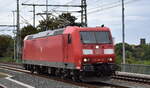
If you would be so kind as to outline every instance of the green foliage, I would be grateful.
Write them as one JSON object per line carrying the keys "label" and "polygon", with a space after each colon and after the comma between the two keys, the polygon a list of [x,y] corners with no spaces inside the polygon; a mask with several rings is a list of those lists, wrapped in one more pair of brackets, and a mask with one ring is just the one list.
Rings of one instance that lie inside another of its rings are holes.
{"label": "green foliage", "polygon": [[72,15],[69,13],[63,13],[57,17],[59,18],[57,19],[61,19],[63,21],[69,21],[70,23],[68,24],[73,25],[74,24],[76,19],[78,19],[74,16],[70,16]]}
{"label": "green foliage", "polygon": [[14,41],[11,36],[5,35],[0,35],[0,57],[7,57],[5,56],[10,57],[14,56],[13,55],[13,43]]}
{"label": "green foliage", "polygon": [[2,57],[1,59],[0,57],[0,62],[15,62],[15,60],[13,58],[9,57]]}
{"label": "green foliage", "polygon": [[25,36],[37,33],[40,31],[38,30],[31,25],[28,25],[24,27],[21,29],[21,45],[23,45],[23,41],[25,37]]}
{"label": "green foliage", "polygon": [[150,65],[150,60],[147,60],[142,62],[146,65]]}
{"label": "green foliage", "polygon": [[116,64],[120,64],[122,61],[121,57],[122,58],[119,54],[118,56],[116,56],[115,64],[116,62]]}
{"label": "green foliage", "polygon": [[74,16],[73,16],[69,13],[63,13],[57,17],[55,17],[49,16],[47,20],[42,20],[38,22],[40,23],[37,28],[41,31],[45,31],[46,29],[51,30],[52,30],[65,27],[68,26],[81,26],[81,23],[78,23],[74,22],[78,19]]}
{"label": "green foliage", "polygon": [[39,30],[38,30],[31,25],[28,25],[24,27],[21,29],[21,39],[23,40],[25,36],[32,34],[34,34],[39,32]]}
{"label": "green foliage", "polygon": [[[126,43],[125,46],[126,50],[125,54],[126,52],[126,63],[131,64],[141,64],[150,65],[150,45],[140,45],[136,46],[134,45],[130,45]],[[122,60],[122,43],[118,43],[120,44],[116,44],[115,48],[116,56],[116,62],[117,64],[121,64]]]}
{"label": "green foliage", "polygon": [[143,49],[144,53],[141,53],[141,55],[142,55],[144,60],[150,60],[150,45],[143,45],[141,46]]}

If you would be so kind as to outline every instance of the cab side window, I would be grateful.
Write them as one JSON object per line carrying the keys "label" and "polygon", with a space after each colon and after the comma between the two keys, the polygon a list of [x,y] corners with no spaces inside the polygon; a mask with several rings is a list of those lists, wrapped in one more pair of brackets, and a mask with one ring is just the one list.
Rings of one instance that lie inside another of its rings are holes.
{"label": "cab side window", "polygon": [[72,40],[71,36],[72,35],[68,34],[68,44],[71,44]]}

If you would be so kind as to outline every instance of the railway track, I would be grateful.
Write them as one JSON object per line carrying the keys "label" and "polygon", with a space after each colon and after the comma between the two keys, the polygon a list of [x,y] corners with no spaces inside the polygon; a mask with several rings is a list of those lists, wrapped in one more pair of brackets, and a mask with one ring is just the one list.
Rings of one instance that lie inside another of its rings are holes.
{"label": "railway track", "polygon": [[149,84],[150,86],[150,79],[148,78],[143,78],[131,76],[121,75],[116,75],[111,78],[116,79],[129,81],[136,82]]}
{"label": "railway track", "polygon": [[13,63],[9,64],[10,63],[0,63],[0,68],[2,68],[15,71],[24,73],[36,76],[41,77],[48,79],[50,79],[58,81],[67,83],[79,86],[87,88],[97,88],[103,85],[112,86],[110,87],[117,88],[125,88],[127,87],[122,87],[109,84],[110,85],[99,83],[78,83],[71,80],[67,80],[61,79],[58,77],[53,77],[43,74],[45,75],[34,73],[30,73],[32,72],[23,69],[21,65],[22,64],[17,64]]}
{"label": "railway track", "polygon": [[[99,86],[103,84],[101,84],[96,82],[88,83],[80,83],[74,82],[70,80],[67,80],[61,79],[57,77],[51,77],[47,75],[43,75],[37,74],[36,73],[32,74],[30,71],[24,70],[23,71],[23,66],[22,68],[21,64],[17,64],[13,63],[14,64],[10,63],[12,64],[6,63],[1,63],[0,67],[2,68],[11,70],[21,72],[32,75],[40,77],[44,77],[45,78],[54,80],[63,82],[79,86],[83,87],[92,88],[96,88],[101,87]],[[142,83],[150,85],[150,79],[142,78],[127,76],[120,75],[116,75],[111,78],[116,81],[117,80],[122,80],[130,82]],[[101,82],[105,84],[102,85],[104,85],[115,86],[112,88],[128,88],[125,86],[121,86],[113,84],[111,84],[111,82],[107,84],[107,82],[105,83],[106,82]]]}

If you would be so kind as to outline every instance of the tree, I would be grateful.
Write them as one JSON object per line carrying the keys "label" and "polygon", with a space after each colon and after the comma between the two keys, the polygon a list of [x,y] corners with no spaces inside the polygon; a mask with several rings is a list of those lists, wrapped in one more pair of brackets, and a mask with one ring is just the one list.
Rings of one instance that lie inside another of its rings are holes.
{"label": "tree", "polygon": [[78,23],[74,22],[78,19],[74,16],[73,16],[69,13],[63,13],[57,17],[48,16],[48,19],[46,20],[42,20],[38,22],[40,23],[37,28],[42,31],[43,31],[47,30],[45,29],[52,30],[65,27],[68,26],[81,26],[81,23]]}
{"label": "tree", "polygon": [[7,35],[0,35],[0,57],[12,57],[13,55],[13,40],[11,36]]}
{"label": "tree", "polygon": [[143,49],[143,53],[141,53],[142,57],[140,58],[143,60],[150,60],[150,45],[143,45],[141,46]]}
{"label": "tree", "polygon": [[[131,64],[150,64],[150,45],[145,45],[147,44],[143,45],[136,45],[138,46],[134,45],[125,44],[126,52],[125,51],[126,55],[126,63]],[[118,45],[117,43],[115,48],[116,58],[116,63],[121,63],[122,61],[121,62],[122,58],[122,43],[118,43]]]}
{"label": "tree", "polygon": [[64,22],[66,23],[63,25],[69,26],[67,25],[74,26],[75,24],[75,20],[76,20],[78,19],[74,16],[70,16],[72,15],[69,13],[62,13],[62,14],[58,16],[58,19],[63,22]]}
{"label": "tree", "polygon": [[56,18],[50,16],[49,15],[47,20],[43,20],[39,21],[40,25],[39,23],[38,28],[40,31],[46,31],[47,29],[51,29],[52,30],[56,28],[58,28],[58,24],[59,24],[56,19]]}
{"label": "tree", "polygon": [[[118,43],[117,45],[116,43],[115,50],[115,51],[117,54],[122,56],[122,43]],[[132,46],[126,43],[125,44],[126,53],[127,51],[128,53],[133,52]]]}
{"label": "tree", "polygon": [[[126,56],[126,62],[129,63],[127,62],[131,63],[130,60],[127,59],[136,59],[133,57],[133,51],[134,51],[131,45],[130,45],[126,43],[125,42],[125,46],[126,52],[125,50]],[[117,63],[121,63],[122,61],[122,43],[117,43],[119,44],[116,44],[115,48],[116,58],[117,56],[116,61]],[[132,60],[132,61],[133,61],[134,60]]]}
{"label": "tree", "polygon": [[40,31],[36,29],[38,28],[35,28],[31,25],[26,25],[28,26],[24,26],[21,30],[21,45],[23,45],[23,41],[25,37],[25,36],[37,33]]}
{"label": "tree", "polygon": [[31,25],[28,25],[24,27],[21,29],[21,39],[22,41],[25,37],[25,36],[37,33],[40,31],[38,30]]}

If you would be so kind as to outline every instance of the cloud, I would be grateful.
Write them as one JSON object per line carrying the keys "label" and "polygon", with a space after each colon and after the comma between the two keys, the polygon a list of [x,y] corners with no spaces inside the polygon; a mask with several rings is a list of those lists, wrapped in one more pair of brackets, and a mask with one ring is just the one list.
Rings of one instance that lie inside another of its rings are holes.
{"label": "cloud", "polygon": [[150,20],[150,18],[149,17],[139,16],[127,16],[126,15],[125,20],[130,21],[143,21]]}
{"label": "cloud", "polygon": [[[150,0],[138,0],[138,1],[128,4],[125,5],[125,28],[126,38],[126,42],[134,44],[139,44],[139,39],[142,38],[146,38],[148,43],[149,41],[150,43],[150,29],[149,31],[150,25],[150,10],[149,12],[150,6]],[[121,11],[121,6],[118,7],[109,9],[108,10],[98,11],[96,13],[88,14],[88,25],[93,27],[98,26],[102,25],[100,24],[104,24],[108,27],[112,29],[111,30],[116,42],[121,42],[122,40],[122,29],[121,16],[122,18]],[[0,13],[1,11],[0,18],[0,24],[12,24],[12,13],[11,11],[16,9],[16,1],[12,0],[6,0],[1,3],[0,6]],[[118,0],[87,0],[88,8],[88,9],[91,8],[96,7],[101,8],[105,7],[105,4],[109,4],[113,2],[120,1]],[[30,7],[21,6],[21,15],[26,19],[32,24],[32,13],[28,12],[33,9]],[[65,4],[68,2],[72,1],[73,2],[68,4],[79,4],[81,3],[80,0],[49,0],[49,4]],[[44,4],[45,2],[45,0],[30,0],[26,3],[35,3]],[[36,12],[40,12],[45,11],[45,7],[36,7]],[[80,10],[80,8],[75,9],[73,8],[66,8],[63,10]],[[38,21],[38,20],[42,18],[40,16],[36,16],[37,23]],[[27,0],[20,0],[20,3],[22,3]],[[55,7],[49,7],[49,10],[53,8]],[[80,17],[78,17],[78,21],[80,21]],[[81,14],[74,14],[76,16]],[[62,8],[58,8],[62,10],[64,9]],[[22,20],[22,18],[20,19]],[[22,23],[22,21],[20,22]],[[4,7],[6,8],[3,8]]]}

